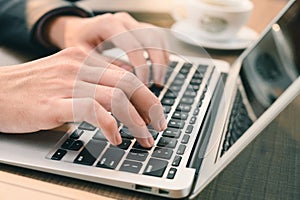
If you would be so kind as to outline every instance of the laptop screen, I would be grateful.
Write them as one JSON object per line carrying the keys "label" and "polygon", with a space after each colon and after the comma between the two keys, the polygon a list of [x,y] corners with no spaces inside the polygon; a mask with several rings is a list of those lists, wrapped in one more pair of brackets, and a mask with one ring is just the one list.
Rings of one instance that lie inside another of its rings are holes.
{"label": "laptop screen", "polygon": [[300,2],[296,1],[275,24],[273,24],[271,29],[267,32],[261,40],[245,58],[242,64],[240,75],[242,83],[250,104],[257,118],[272,104],[299,75],[300,69],[300,8]]}

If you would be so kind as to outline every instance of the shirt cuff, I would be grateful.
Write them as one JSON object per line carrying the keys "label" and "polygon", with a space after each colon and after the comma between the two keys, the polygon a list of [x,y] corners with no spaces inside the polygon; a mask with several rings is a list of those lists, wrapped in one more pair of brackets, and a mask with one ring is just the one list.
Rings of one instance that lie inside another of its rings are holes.
{"label": "shirt cuff", "polygon": [[65,6],[53,9],[42,15],[34,25],[32,29],[32,41],[47,49],[51,51],[55,51],[58,50],[57,48],[52,45],[46,40],[45,33],[45,28],[44,28],[48,21],[54,17],[61,16],[67,16],[65,15],[71,16],[88,17],[92,17],[93,13],[87,9],[85,8],[78,7],[72,4],[68,6]]}

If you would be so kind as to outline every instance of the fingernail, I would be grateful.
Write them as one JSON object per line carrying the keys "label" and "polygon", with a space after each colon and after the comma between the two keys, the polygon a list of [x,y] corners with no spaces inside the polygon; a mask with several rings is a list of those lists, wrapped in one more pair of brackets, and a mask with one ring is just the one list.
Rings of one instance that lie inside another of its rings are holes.
{"label": "fingernail", "polygon": [[165,117],[162,117],[159,121],[159,126],[161,131],[165,129],[166,129],[167,125],[167,121],[166,121]]}
{"label": "fingernail", "polygon": [[154,144],[154,140],[152,136],[150,137],[149,137],[147,141],[148,141],[149,147],[152,147]]}
{"label": "fingernail", "polygon": [[120,134],[119,133],[115,134],[114,142],[116,146],[117,145],[121,144],[122,140]]}

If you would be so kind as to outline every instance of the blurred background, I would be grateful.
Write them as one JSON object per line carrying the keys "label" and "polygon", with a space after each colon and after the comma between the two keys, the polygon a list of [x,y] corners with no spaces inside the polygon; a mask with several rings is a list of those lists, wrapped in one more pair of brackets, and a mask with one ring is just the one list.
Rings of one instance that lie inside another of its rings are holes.
{"label": "blurred background", "polygon": [[[89,7],[94,10],[97,15],[104,12],[109,12],[126,11],[130,13],[135,18],[140,21],[148,22],[162,27],[170,27],[174,22],[174,21],[171,15],[174,0],[84,0],[79,3]],[[258,32],[261,32],[265,27],[288,1],[289,0],[251,0],[254,4],[254,9],[247,25],[252,28]]]}

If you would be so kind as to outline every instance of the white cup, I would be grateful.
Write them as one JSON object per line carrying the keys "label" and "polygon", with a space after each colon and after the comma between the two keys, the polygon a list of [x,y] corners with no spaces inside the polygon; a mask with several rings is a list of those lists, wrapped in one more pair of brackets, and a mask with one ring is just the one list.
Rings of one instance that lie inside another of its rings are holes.
{"label": "white cup", "polygon": [[240,29],[246,24],[253,9],[253,3],[249,0],[175,0],[172,14],[174,19],[179,22],[184,20],[184,22],[189,24],[193,29],[198,31],[200,36],[207,39],[212,40],[228,40],[233,39]]}

